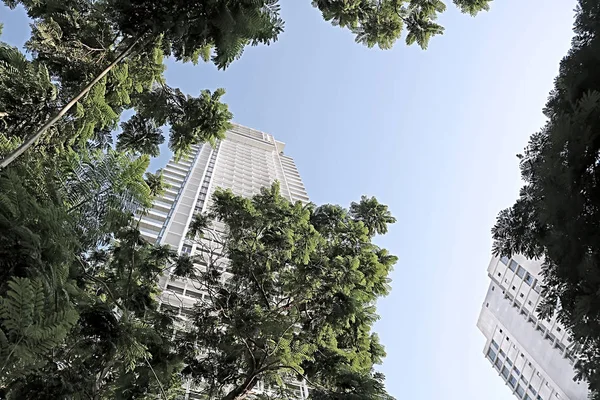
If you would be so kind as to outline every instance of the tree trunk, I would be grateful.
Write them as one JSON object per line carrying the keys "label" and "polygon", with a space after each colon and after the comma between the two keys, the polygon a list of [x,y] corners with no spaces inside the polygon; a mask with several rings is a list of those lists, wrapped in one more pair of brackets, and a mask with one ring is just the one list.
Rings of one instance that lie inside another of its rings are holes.
{"label": "tree trunk", "polygon": [[256,374],[251,373],[242,384],[236,387],[225,396],[222,400],[240,400],[244,398],[248,393],[254,387],[256,383]]}
{"label": "tree trunk", "polygon": [[130,54],[133,49],[139,42],[140,38],[137,38],[110,64],[95,78],[76,96],[68,103],[52,118],[45,124],[34,134],[30,136],[16,149],[0,161],[0,169],[5,168],[30,147],[53,125],[58,121],[84,96],[90,91],[92,87],[102,79],[115,66]]}

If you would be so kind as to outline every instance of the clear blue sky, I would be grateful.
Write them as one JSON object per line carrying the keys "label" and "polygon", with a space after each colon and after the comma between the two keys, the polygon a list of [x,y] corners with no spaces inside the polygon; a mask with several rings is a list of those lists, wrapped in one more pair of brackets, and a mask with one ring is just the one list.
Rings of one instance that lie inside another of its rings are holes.
{"label": "clear blue sky", "polygon": [[[381,320],[376,327],[389,354],[381,369],[387,376],[388,391],[399,399],[508,400],[513,398],[482,354],[484,340],[475,325],[488,283],[486,272],[491,246],[490,231],[498,211],[512,204],[521,185],[516,156],[524,147],[529,136],[541,127],[544,121],[541,111],[558,70],[558,63],[569,48],[575,0],[494,0],[491,11],[474,18],[459,14],[451,4],[441,19],[447,33],[433,39],[427,52],[399,43],[390,51],[368,49],[354,43],[351,34],[324,22],[308,0],[283,0],[281,10],[287,26],[279,41],[269,47],[251,48],[224,73],[207,64],[198,66],[169,64],[167,75],[168,83],[196,96],[202,88],[227,88],[226,99],[238,123],[271,133],[286,144],[286,153],[294,157],[312,200],[318,204],[327,202],[347,205],[362,194],[373,195],[389,206],[399,222],[379,242],[400,257],[393,275],[393,293],[379,304]],[[5,25],[3,40],[21,46],[28,34],[24,13],[0,7],[0,19]],[[152,166],[162,166],[169,155],[165,152]]]}

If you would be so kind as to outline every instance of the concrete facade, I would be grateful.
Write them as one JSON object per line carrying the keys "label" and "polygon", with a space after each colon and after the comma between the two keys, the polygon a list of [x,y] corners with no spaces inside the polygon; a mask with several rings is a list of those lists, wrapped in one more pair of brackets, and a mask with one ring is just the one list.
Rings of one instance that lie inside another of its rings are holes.
{"label": "concrete facade", "polygon": [[575,374],[573,367],[576,358],[568,351],[571,344],[565,329],[554,317],[548,320],[539,321],[535,311],[541,299],[541,261],[532,261],[516,254],[512,259],[493,257],[488,267],[488,276],[492,279],[478,320],[477,326],[487,339],[484,352],[492,367],[517,398],[528,400],[584,400],[589,397],[586,383],[572,381]]}
{"label": "concrete facade", "polygon": [[[208,144],[193,146],[191,154],[178,160],[172,158],[163,170],[164,179],[170,186],[162,196],[156,199],[150,212],[141,218],[139,227],[143,237],[150,242],[170,246],[180,253],[192,254],[198,258],[198,269],[209,262],[219,267],[227,278],[227,259],[223,257],[215,241],[211,241],[209,236],[201,241],[202,250],[197,243],[186,240],[188,228],[194,214],[207,211],[212,203],[212,194],[217,188],[230,189],[237,195],[249,197],[260,192],[261,188],[270,186],[275,180],[279,181],[282,195],[291,201],[308,203],[309,199],[293,159],[283,154],[285,145],[268,134],[235,124],[226,134],[226,138],[217,142],[214,146]],[[208,296],[192,282],[166,274],[158,281],[162,290],[161,307],[167,307],[178,313],[184,322],[193,305],[199,301],[207,301]],[[298,399],[306,399],[309,391],[303,382],[290,382],[289,386],[296,394]],[[218,222],[213,222],[211,234],[219,236],[226,228]],[[186,387],[186,399],[201,399],[189,384]],[[260,381],[253,392],[260,393],[269,392]]]}

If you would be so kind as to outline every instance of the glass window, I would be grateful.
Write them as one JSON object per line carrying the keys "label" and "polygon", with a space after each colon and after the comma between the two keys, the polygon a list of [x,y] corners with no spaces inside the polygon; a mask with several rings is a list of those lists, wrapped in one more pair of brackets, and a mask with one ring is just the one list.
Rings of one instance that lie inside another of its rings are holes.
{"label": "glass window", "polygon": [[529,286],[533,285],[534,281],[534,278],[528,273],[526,273],[525,278],[525,284],[526,282]]}
{"label": "glass window", "polygon": [[503,377],[508,378],[509,374],[509,370],[505,367],[503,367],[501,372],[502,376],[505,376]]}
{"label": "glass window", "polygon": [[491,345],[492,347],[496,349],[500,348],[499,347],[499,346],[492,338]]}
{"label": "glass window", "polygon": [[494,361],[496,357],[496,352],[491,348],[489,348],[487,353],[487,357],[491,360],[489,361]]}
{"label": "glass window", "polygon": [[517,275],[522,278],[524,278],[526,272],[525,269],[524,269],[520,266],[518,266],[517,271]]}
{"label": "glass window", "polygon": [[513,260],[511,260],[508,266],[510,267],[508,268],[514,272],[515,271],[516,271],[518,264]]}
{"label": "glass window", "polygon": [[498,371],[501,367],[502,365],[502,360],[499,358],[497,358],[495,364],[493,364],[497,367]]}
{"label": "glass window", "polygon": [[537,391],[531,386],[533,385],[529,385],[529,387],[528,387],[530,392],[535,396],[537,393]]}
{"label": "glass window", "polygon": [[525,393],[524,400],[532,400],[530,396],[527,394],[526,395]]}
{"label": "glass window", "polygon": [[511,375],[510,376],[507,381],[509,385],[513,388],[515,388],[515,386],[517,383],[517,381],[515,377]]}
{"label": "glass window", "polygon": [[533,288],[539,295],[541,291],[541,285],[539,281],[536,281],[533,286]]}
{"label": "glass window", "polygon": [[510,366],[514,365],[513,364],[511,360],[507,358],[506,361],[506,363]]}
{"label": "glass window", "polygon": [[502,349],[500,349],[499,352],[500,356],[505,357],[506,355]]}
{"label": "glass window", "polygon": [[513,369],[515,374],[516,375],[520,375],[520,373],[519,369],[515,366]]}
{"label": "glass window", "polygon": [[167,290],[170,290],[175,293],[179,294],[183,294],[184,291],[183,288],[182,288],[175,286],[171,285],[167,285]]}
{"label": "glass window", "polygon": [[500,258],[500,260],[503,264],[508,265],[509,261],[508,257],[504,256]]}
{"label": "glass window", "polygon": [[525,390],[519,385],[517,385],[516,392],[519,398],[522,398],[525,393]]}

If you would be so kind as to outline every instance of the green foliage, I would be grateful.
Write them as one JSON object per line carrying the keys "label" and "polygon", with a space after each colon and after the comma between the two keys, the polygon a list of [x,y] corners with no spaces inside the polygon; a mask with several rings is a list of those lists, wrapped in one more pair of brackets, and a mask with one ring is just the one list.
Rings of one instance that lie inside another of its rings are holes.
{"label": "green foliage", "polygon": [[[445,11],[446,5],[440,0],[313,0],[312,4],[322,12],[323,18],[333,24],[350,30],[356,37],[356,41],[371,47],[377,46],[383,49],[390,49],[401,36],[403,28],[407,29],[406,43],[410,45],[416,42],[421,48],[426,49],[432,37],[443,33],[444,28],[435,22],[439,14]],[[454,4],[463,12],[474,16],[480,11],[489,9],[490,0],[454,0]]]}
{"label": "green foliage", "polygon": [[[48,289],[40,279],[20,278],[16,277],[7,282],[8,290],[0,299],[0,382],[5,383],[21,377],[43,363],[43,357],[47,355],[63,341],[77,320],[78,315],[72,304],[66,305],[61,301],[55,298],[59,293],[54,293],[55,286]],[[66,278],[66,274],[61,274],[62,282],[57,283],[64,285]]]}
{"label": "green foliage", "polygon": [[[387,399],[383,385],[379,391],[367,388],[377,386],[372,373],[373,364],[380,362],[385,353],[371,329],[377,318],[374,302],[389,291],[389,272],[397,258],[371,243],[371,237],[394,221],[385,206],[372,199],[363,198],[360,204],[353,204],[353,213],[331,204],[319,207],[291,203],[280,195],[276,184],[250,199],[239,197],[228,191],[216,191],[212,210],[208,215],[196,217],[189,234],[189,240],[195,240],[201,252],[192,259],[198,265],[204,265],[187,278],[209,295],[207,300],[199,302],[194,309],[191,329],[185,335],[186,373],[200,384],[205,394],[212,398],[236,399],[243,396],[261,380],[274,390],[286,391],[286,381],[305,378],[327,398],[335,398],[337,390],[364,399]],[[225,236],[214,231],[209,221],[219,221],[227,227]],[[349,373],[361,382],[349,388]],[[221,270],[226,265],[227,279],[223,280]],[[379,213],[383,218],[363,218]]]}
{"label": "green foliage", "polygon": [[522,177],[526,183],[521,190],[519,198],[512,207],[501,212],[492,231],[494,239],[494,254],[501,255],[522,254],[530,258],[541,258],[543,262],[542,274],[544,278],[543,301],[538,310],[541,319],[555,315],[566,328],[574,343],[573,350],[577,352],[577,379],[585,379],[589,382],[592,399],[600,399],[600,362],[600,259],[598,223],[600,219],[600,197],[598,153],[600,149],[600,52],[600,3],[596,0],[580,0],[578,6],[572,48],[561,63],[560,72],[545,109],[548,121],[541,131],[533,135],[523,154],[519,156]]}

